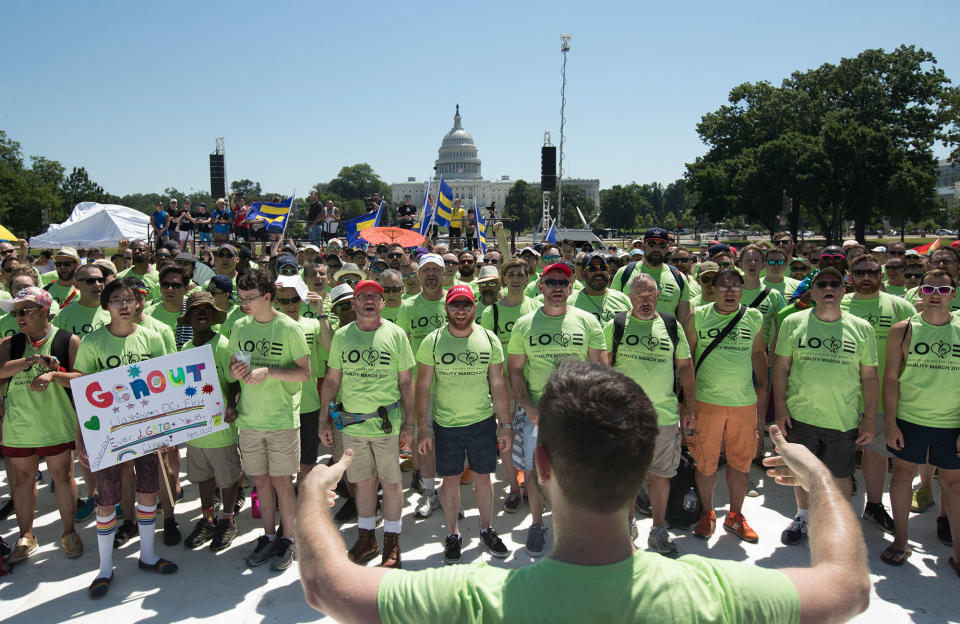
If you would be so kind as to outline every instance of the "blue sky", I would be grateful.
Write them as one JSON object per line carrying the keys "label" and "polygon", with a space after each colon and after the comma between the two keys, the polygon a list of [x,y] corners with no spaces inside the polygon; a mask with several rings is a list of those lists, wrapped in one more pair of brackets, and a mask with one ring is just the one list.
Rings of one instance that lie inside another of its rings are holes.
{"label": "blue sky", "polygon": [[539,149],[545,129],[559,142],[561,32],[573,33],[567,68],[566,173],[572,177],[600,178],[602,188],[634,181],[667,183],[683,175],[684,165],[705,151],[694,130],[701,116],[723,105],[731,87],[766,79],[777,84],[794,70],[805,70],[871,49],[913,44],[933,52],[948,77],[960,82],[960,54],[955,25],[957,10],[953,2],[891,2],[719,3],[711,2],[393,3],[179,2],[155,3],[107,2],[27,2],[6,4],[4,37],[0,41],[1,129],[21,144],[25,155],[37,154],[87,168],[92,178],[114,194],[208,187],[208,158],[216,137],[225,136],[228,178],[259,180],[266,191],[302,193],[315,183],[332,179],[343,165],[367,161],[388,183],[429,176],[442,135],[450,129],[455,104],[460,103],[464,127],[474,135],[486,178],[539,179]]}

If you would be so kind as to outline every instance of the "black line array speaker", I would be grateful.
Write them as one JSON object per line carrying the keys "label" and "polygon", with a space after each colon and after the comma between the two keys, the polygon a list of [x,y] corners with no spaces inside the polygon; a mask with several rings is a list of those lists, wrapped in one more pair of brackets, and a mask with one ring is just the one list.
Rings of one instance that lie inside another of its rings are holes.
{"label": "black line array speaker", "polygon": [[210,182],[211,194],[214,199],[223,198],[227,196],[225,184],[225,157],[221,154],[210,154]]}
{"label": "black line array speaker", "polygon": [[541,191],[546,192],[553,192],[556,188],[556,147],[551,145],[542,146],[541,155]]}

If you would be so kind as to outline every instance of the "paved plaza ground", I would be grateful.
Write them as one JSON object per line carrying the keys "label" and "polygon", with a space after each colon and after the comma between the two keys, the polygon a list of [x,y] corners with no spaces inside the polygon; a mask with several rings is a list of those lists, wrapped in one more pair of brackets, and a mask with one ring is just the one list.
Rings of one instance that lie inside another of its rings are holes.
{"label": "paved plaza ground", "polygon": [[[240,535],[229,549],[216,555],[205,549],[190,552],[182,546],[164,547],[160,530],[157,534],[158,554],[181,565],[178,575],[163,577],[137,569],[138,540],[134,538],[115,554],[115,579],[105,600],[91,601],[85,593],[98,568],[95,525],[93,518],[77,528],[87,548],[82,558],[66,559],[59,548],[60,527],[44,466],[45,483],[40,486],[37,521],[34,528],[41,546],[28,560],[16,565],[12,574],[0,579],[0,621],[35,624],[74,622],[126,623],[209,622],[293,622],[333,621],[307,606],[300,585],[296,564],[282,573],[271,572],[268,565],[249,569],[243,561],[262,531],[247,505],[239,517]],[[910,518],[913,555],[901,569],[880,562],[880,552],[891,539],[873,525],[863,522],[873,581],[870,609],[854,621],[875,623],[960,621],[960,580],[946,563],[951,550],[936,540],[934,508]],[[687,533],[675,532],[680,552],[754,563],[767,568],[809,564],[807,544],[791,547],[780,544],[779,536],[796,509],[790,489],[774,484],[754,468],[750,474],[760,496],[746,499],[744,514],[760,536],[759,544],[744,544],[721,529],[707,542]],[[460,526],[464,536],[463,562],[485,560],[495,565],[517,568],[533,561],[522,549],[530,519],[525,503],[514,516],[498,512],[493,523],[512,553],[504,561],[493,559],[481,549],[471,486],[461,486],[466,518]],[[402,540],[404,568],[414,570],[441,565],[442,543],[445,534],[440,509],[429,520],[414,520],[415,493],[406,488]],[[186,497],[176,510],[184,537],[200,517],[197,488],[184,479]],[[0,523],[0,532],[12,546],[18,537],[14,516]],[[341,533],[349,546],[358,534],[355,522],[343,525]],[[645,547],[651,519],[640,518],[640,545]],[[727,503],[723,477],[717,488],[718,505]],[[852,499],[855,510],[861,511],[865,500],[862,491]],[[497,510],[501,510],[504,489],[501,482],[496,486]],[[7,498],[9,491],[5,482],[0,485],[0,499]],[[552,533],[548,532],[548,550],[552,543]],[[551,527],[549,511],[544,520]]]}

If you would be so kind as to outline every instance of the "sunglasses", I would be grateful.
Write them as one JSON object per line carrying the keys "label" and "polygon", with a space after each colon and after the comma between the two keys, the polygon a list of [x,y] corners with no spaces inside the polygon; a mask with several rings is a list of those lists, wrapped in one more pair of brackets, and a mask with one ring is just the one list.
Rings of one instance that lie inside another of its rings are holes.
{"label": "sunglasses", "polygon": [[500,260],[495,258],[484,258],[484,263],[490,265],[498,265],[500,264]]}
{"label": "sunglasses", "polygon": [[862,269],[858,270],[853,270],[852,272],[855,277],[878,276],[881,274],[880,270],[865,270]]}
{"label": "sunglasses", "polygon": [[342,313],[347,311],[351,309],[351,302],[343,302],[339,303],[332,308],[335,313]]}
{"label": "sunglasses", "polygon": [[121,308],[127,306],[136,306],[137,300],[135,299],[124,299],[120,300],[112,300],[108,301],[108,307]]}
{"label": "sunglasses", "polygon": [[219,258],[232,258],[236,255],[234,254],[228,250],[222,250],[217,252],[216,257]]}
{"label": "sunglasses", "polygon": [[402,292],[403,288],[402,286],[384,286],[383,288],[384,294],[393,293],[398,293]]}
{"label": "sunglasses", "polygon": [[405,255],[401,252],[392,252],[394,253],[389,253],[388,252],[387,257],[391,259],[398,259],[403,257]]}
{"label": "sunglasses", "polygon": [[822,260],[833,261],[843,261],[845,258],[845,256],[841,254],[823,254],[818,257]]}
{"label": "sunglasses", "polygon": [[56,267],[60,268],[61,267],[68,267],[72,266],[76,264],[76,262],[71,260],[72,261],[57,261],[54,263]]}
{"label": "sunglasses", "polygon": [[418,274],[417,272],[411,272],[407,273],[403,273],[402,276],[405,279],[415,278],[419,275]]}
{"label": "sunglasses", "polygon": [[919,287],[919,292],[924,295],[931,295],[935,294],[945,296],[950,294],[956,290],[953,286],[945,285],[938,286],[928,285],[923,285]]}
{"label": "sunglasses", "polygon": [[298,274],[298,269],[290,266],[285,266],[279,270],[279,275],[290,276],[294,276]]}
{"label": "sunglasses", "polygon": [[461,260],[460,259],[459,264],[464,265],[470,265],[475,264],[474,260],[467,259],[465,260]]}
{"label": "sunglasses", "polygon": [[356,279],[343,278],[338,282],[345,284],[347,284],[351,286],[355,286],[360,280]]}
{"label": "sunglasses", "polygon": [[924,275],[925,274],[921,273],[910,272],[908,273],[904,273],[904,278],[907,279],[922,279]]}
{"label": "sunglasses", "polygon": [[789,239],[782,239],[774,242],[774,244],[779,245],[777,246],[789,245],[793,242]]}
{"label": "sunglasses", "polygon": [[715,280],[714,277],[706,277],[702,276],[698,279],[700,279],[700,283],[705,286],[711,286],[715,284]]}
{"label": "sunglasses", "polygon": [[726,261],[728,262],[719,262],[717,263],[720,268],[728,268],[732,266],[732,262]]}
{"label": "sunglasses", "polygon": [[815,283],[814,287],[822,289],[832,288],[833,289],[838,289],[842,287],[842,283],[838,281],[834,280],[824,281],[826,280],[820,280]]}
{"label": "sunglasses", "polygon": [[37,310],[44,309],[40,307],[30,307],[32,308],[21,309],[19,310],[15,309],[10,312],[12,317],[17,318],[25,317],[29,314]]}
{"label": "sunglasses", "polygon": [[773,266],[780,266],[785,264],[785,259],[776,260],[772,259],[768,259],[766,264]]}
{"label": "sunglasses", "polygon": [[301,298],[298,296],[294,296],[289,298],[285,298],[277,297],[276,302],[282,305],[287,305],[301,302]]}
{"label": "sunglasses", "polygon": [[569,280],[565,279],[543,279],[543,284],[551,288],[566,288],[570,284]]}
{"label": "sunglasses", "polygon": [[83,280],[82,281],[89,285],[101,284],[105,283],[105,279],[101,277],[102,278],[87,278]]}
{"label": "sunglasses", "polygon": [[447,266],[459,266],[459,262],[457,261],[444,261],[444,264]]}
{"label": "sunglasses", "polygon": [[156,254],[156,259],[169,259],[172,257],[171,254],[161,254],[160,253]]}
{"label": "sunglasses", "polygon": [[903,270],[906,268],[905,265],[886,265],[885,268],[886,271],[894,271]]}
{"label": "sunglasses", "polygon": [[549,254],[551,255],[547,255],[543,256],[544,263],[545,262],[554,262],[559,261],[559,260],[561,256],[557,254]]}
{"label": "sunglasses", "polygon": [[718,292],[723,293],[727,292],[740,291],[742,290],[742,285],[736,284],[737,285],[717,286]]}
{"label": "sunglasses", "polygon": [[603,272],[607,270],[607,266],[598,264],[599,265],[588,265],[585,270],[590,273],[594,273]]}
{"label": "sunglasses", "polygon": [[382,266],[378,265],[371,268],[371,272],[377,274],[379,274],[387,270],[387,267]]}
{"label": "sunglasses", "polygon": [[169,282],[165,281],[160,284],[162,289],[172,289],[176,290],[182,288],[185,286],[181,283]]}
{"label": "sunglasses", "polygon": [[651,241],[645,241],[645,244],[655,248],[664,249],[668,248],[668,243],[664,241],[655,242]]}
{"label": "sunglasses", "polygon": [[673,258],[672,257],[672,261],[676,263],[686,263],[691,262],[692,258],[683,257],[675,258],[677,257]]}
{"label": "sunglasses", "polygon": [[16,250],[14,249],[6,249],[8,250],[0,251],[0,256],[5,256],[3,257],[13,254]]}

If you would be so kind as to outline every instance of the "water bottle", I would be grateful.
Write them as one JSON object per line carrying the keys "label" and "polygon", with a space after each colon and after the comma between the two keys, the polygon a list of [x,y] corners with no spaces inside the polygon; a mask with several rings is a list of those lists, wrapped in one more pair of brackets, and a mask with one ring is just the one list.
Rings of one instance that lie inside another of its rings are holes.
{"label": "water bottle", "polygon": [[695,510],[697,503],[697,494],[694,486],[691,486],[688,491],[684,495],[681,504],[682,509],[686,512],[692,512]]}
{"label": "water bottle", "polygon": [[338,405],[336,401],[329,401],[329,415],[334,425],[338,430],[342,430],[343,426],[338,409],[337,408]]}

